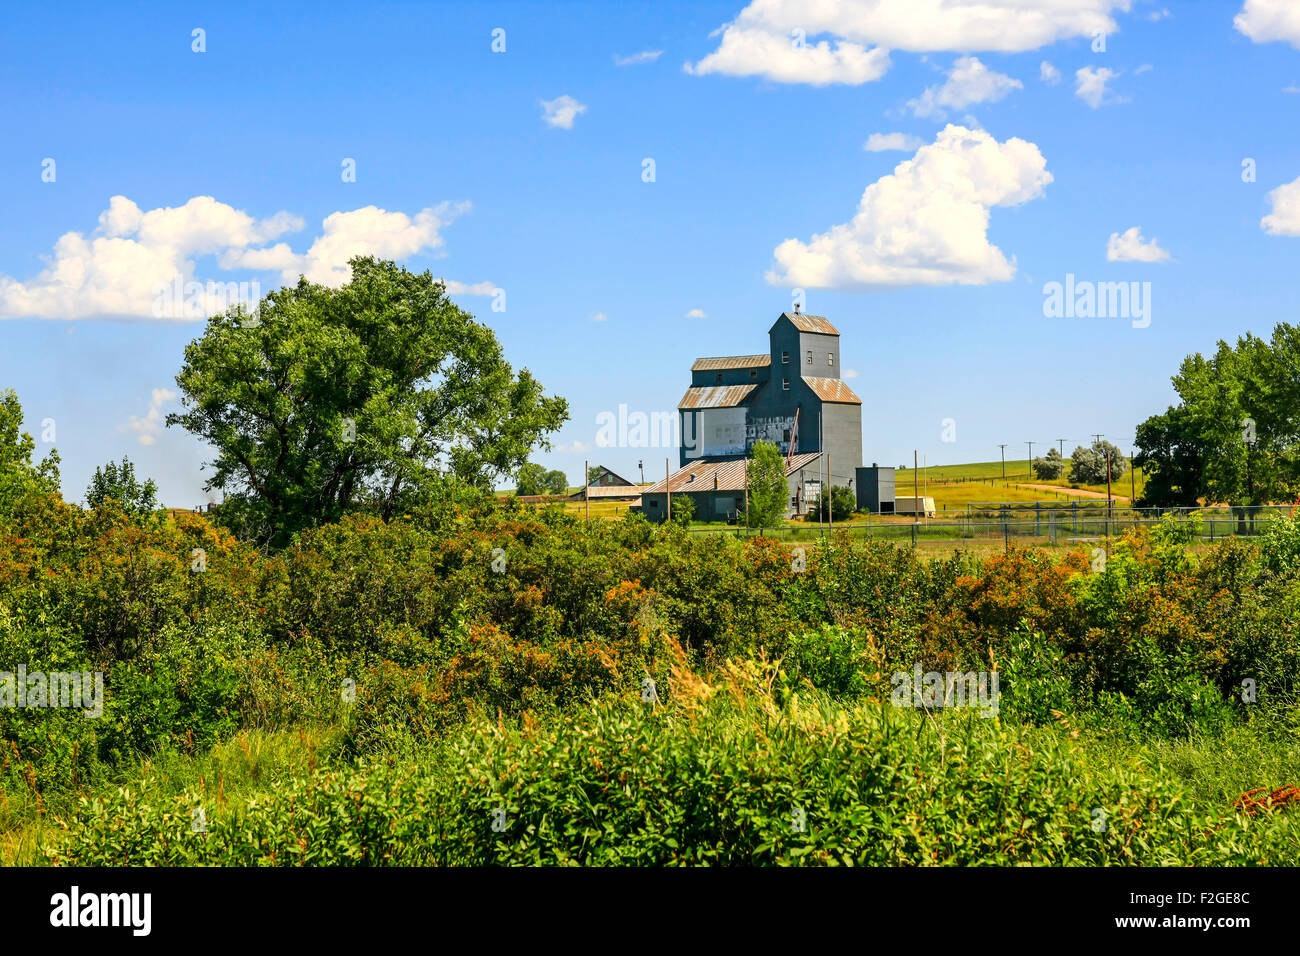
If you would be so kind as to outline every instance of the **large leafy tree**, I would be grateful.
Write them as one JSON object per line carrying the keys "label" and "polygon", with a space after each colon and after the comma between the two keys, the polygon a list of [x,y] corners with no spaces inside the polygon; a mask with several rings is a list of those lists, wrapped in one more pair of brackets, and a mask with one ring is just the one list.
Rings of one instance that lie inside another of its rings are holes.
{"label": "large leafy tree", "polygon": [[568,479],[566,474],[557,468],[546,472],[543,481],[543,485],[547,494],[558,495],[562,495],[568,492]]}
{"label": "large leafy tree", "polygon": [[746,520],[748,527],[766,528],[779,524],[786,516],[789,492],[784,460],[778,447],[772,442],[761,441],[753,443],[752,456],[746,463],[747,482],[748,486]]}
{"label": "large leafy tree", "polygon": [[568,488],[567,476],[561,470],[547,470],[543,466],[530,462],[521,466],[518,473],[516,491],[516,495],[530,496],[543,495],[561,495],[567,492]]}
{"label": "large leafy tree", "polygon": [[168,416],[167,425],[181,425],[217,449],[207,487],[225,492],[222,516],[246,536],[273,546],[283,545],[296,530],[365,507],[389,517],[426,500],[443,482],[456,481],[487,489],[496,478],[516,472],[534,447],[550,448],[546,438],[568,418],[565,399],[547,396],[526,368],[514,373],[492,331],[456,306],[429,273],[416,274],[387,261],[362,256],[351,261],[352,279],[339,289],[305,281],[267,295],[254,316],[237,307],[210,320],[202,337],[186,347],[184,366],[177,377],[185,412]]}
{"label": "large leafy tree", "polygon": [[1073,482],[1087,484],[1104,484],[1107,480],[1108,461],[1110,481],[1116,481],[1126,470],[1127,462],[1117,446],[1103,439],[1094,441],[1090,447],[1079,446],[1073,451],[1070,477]]}
{"label": "large leafy tree", "polygon": [[1277,325],[1268,341],[1247,333],[1233,345],[1221,340],[1209,359],[1198,353],[1187,357],[1172,380],[1181,402],[1161,415],[1153,416],[1139,426],[1136,443],[1140,451],[1136,459],[1149,476],[1145,502],[1157,505],[1189,503],[1188,498],[1242,505],[1294,499],[1300,488],[1300,328],[1285,323]]}
{"label": "large leafy tree", "polygon": [[1142,468],[1145,478],[1144,489],[1136,504],[1143,506],[1196,507],[1203,492],[1204,450],[1191,426],[1187,409],[1170,407],[1164,414],[1152,416],[1138,426],[1135,443],[1139,450],[1133,460],[1134,465]]}

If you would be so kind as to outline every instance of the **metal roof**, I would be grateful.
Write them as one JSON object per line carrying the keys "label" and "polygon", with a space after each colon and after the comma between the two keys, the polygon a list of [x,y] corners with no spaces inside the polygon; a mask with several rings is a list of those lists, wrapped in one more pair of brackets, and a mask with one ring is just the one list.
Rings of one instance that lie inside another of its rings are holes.
{"label": "metal roof", "polygon": [[807,383],[812,390],[823,402],[853,404],[862,404],[861,400],[849,387],[846,383],[839,379],[832,378],[804,377],[803,381]]}
{"label": "metal roof", "polygon": [[[715,476],[718,491],[743,491],[745,487],[745,473],[746,459],[716,460],[701,459],[688,464],[671,475],[667,482],[662,480],[642,490],[643,494],[664,493],[666,483],[670,492],[677,493],[688,491],[715,491]],[[809,465],[819,457],[819,452],[795,454],[785,472],[787,476]]]}
{"label": "metal roof", "polygon": [[771,354],[763,354],[698,358],[691,367],[691,371],[709,371],[767,366],[771,365]]}
{"label": "metal roof", "polygon": [[759,384],[746,384],[742,385],[700,386],[688,388],[677,407],[694,409],[735,407],[741,405],[755,389],[759,387]]}
{"label": "metal roof", "polygon": [[839,332],[825,317],[799,313],[790,313],[786,312],[780,317],[789,319],[800,331],[839,336]]}

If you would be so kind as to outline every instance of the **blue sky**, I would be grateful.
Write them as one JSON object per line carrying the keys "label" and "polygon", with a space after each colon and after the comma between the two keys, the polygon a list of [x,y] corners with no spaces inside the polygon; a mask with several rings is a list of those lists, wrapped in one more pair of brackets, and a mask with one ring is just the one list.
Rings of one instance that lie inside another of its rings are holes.
{"label": "blue sky", "polygon": [[[1128,449],[1135,425],[1174,400],[1169,378],[1184,355],[1297,317],[1295,284],[1300,236],[1300,3],[986,0],[1002,17],[973,21],[957,0],[849,0],[813,21],[791,0],[724,3],[284,5],[277,13],[249,5],[81,7],[57,18],[32,5],[12,9],[0,31],[0,199],[0,386],[17,389],[34,436],[53,418],[67,497],[79,499],[96,465],[127,453],[175,506],[202,501],[204,447],[156,420],[176,408],[174,375],[203,322],[155,316],[148,290],[158,276],[259,283],[264,293],[298,270],[333,282],[349,249],[375,251],[457,283],[456,301],[494,328],[510,359],[570,401],[572,418],[540,461],[579,481],[584,458],[634,477],[639,458],[655,478],[674,449],[597,446],[599,413],[674,409],[696,356],[765,351],[767,328],[803,287],[806,311],[827,316],[841,329],[843,364],[863,402],[865,460],[908,463],[915,448],[933,464],[996,459],[1001,441],[1023,458],[1024,442],[1081,444],[1098,431]],[[1150,318],[1045,316],[1045,283],[1150,282]],[[890,134],[902,149],[866,150],[872,134]],[[355,159],[355,182],[342,181],[344,160]],[[495,29],[505,30],[505,52],[492,51]],[[492,311],[494,289],[505,291],[505,311]]]}

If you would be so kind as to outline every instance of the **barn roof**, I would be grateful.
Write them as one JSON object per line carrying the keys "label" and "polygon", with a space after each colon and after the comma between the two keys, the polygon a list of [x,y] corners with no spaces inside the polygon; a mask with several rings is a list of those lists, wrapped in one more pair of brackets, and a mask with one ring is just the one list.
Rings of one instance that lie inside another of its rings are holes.
{"label": "barn roof", "polygon": [[822,401],[827,403],[862,404],[861,400],[843,380],[832,378],[804,377],[803,380]]}
{"label": "barn roof", "polygon": [[685,394],[678,404],[678,409],[687,408],[694,409],[735,407],[741,405],[760,384],[745,384],[743,385],[715,386],[697,386],[688,388]]}
{"label": "barn roof", "polygon": [[788,313],[782,313],[781,318],[789,319],[800,331],[837,336],[841,333],[824,317],[800,313]]}
{"label": "barn roof", "polygon": [[714,371],[719,370],[771,366],[771,354],[763,354],[711,357],[704,357],[696,359],[691,368],[692,371]]}
{"label": "barn roof", "polygon": [[[745,473],[746,459],[716,460],[701,459],[690,463],[671,475],[667,482],[661,480],[647,488],[642,489],[643,494],[663,493],[667,483],[667,490],[673,493],[689,491],[713,491],[716,476],[718,491],[743,491],[745,487]],[[819,457],[818,451],[795,455],[786,469],[787,476],[809,465]]]}
{"label": "barn roof", "polygon": [[610,476],[618,480],[618,484],[625,486],[632,486],[634,483],[612,471],[609,467],[603,466],[597,466],[602,473]]}

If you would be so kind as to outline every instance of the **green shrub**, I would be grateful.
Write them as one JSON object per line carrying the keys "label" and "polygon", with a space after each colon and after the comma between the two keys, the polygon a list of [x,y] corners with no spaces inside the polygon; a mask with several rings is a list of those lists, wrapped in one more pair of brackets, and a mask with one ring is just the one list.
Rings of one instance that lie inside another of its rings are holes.
{"label": "green shrub", "polygon": [[[1231,812],[1197,812],[1179,786],[1136,765],[1094,765],[1051,732],[1017,730],[971,714],[946,714],[933,720],[871,702],[843,709],[826,702],[791,700],[781,709],[764,693],[762,671],[734,667],[721,684],[699,685],[686,676],[667,706],[626,699],[597,703],[567,719],[513,729],[485,723],[469,728],[417,762],[373,763],[285,780],[225,812],[196,793],[158,804],[129,791],[82,803],[47,850],[49,860],[62,865],[146,864],[301,865],[693,865],[1007,865],[1167,865],[1290,862],[1300,826],[1284,813],[1252,819]],[[192,811],[203,804],[207,830],[192,832]]]}

